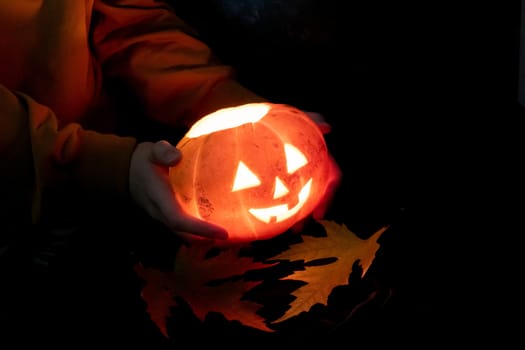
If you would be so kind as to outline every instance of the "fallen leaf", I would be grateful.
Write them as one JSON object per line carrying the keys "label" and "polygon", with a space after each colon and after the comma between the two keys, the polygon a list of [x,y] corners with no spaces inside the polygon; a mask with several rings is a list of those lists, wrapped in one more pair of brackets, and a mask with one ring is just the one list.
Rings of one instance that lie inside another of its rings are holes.
{"label": "fallen leaf", "polygon": [[287,250],[269,259],[270,260],[288,260],[293,261],[302,260],[306,263],[322,259],[335,258],[334,261],[322,265],[306,266],[304,270],[295,271],[291,274],[282,278],[284,280],[299,280],[307,283],[291,293],[296,297],[291,303],[290,307],[283,316],[273,321],[273,323],[278,323],[304,312],[309,311],[312,306],[318,303],[326,305],[330,294],[335,287],[348,284],[349,275],[352,271],[354,263],[358,261],[362,269],[361,278],[367,272],[379,247],[377,241],[388,227],[383,227],[366,239],[362,239],[346,228],[345,224],[340,225],[332,221],[320,220],[326,232],[326,237],[312,237],[304,235],[302,243],[294,244]]}
{"label": "fallen leaf", "polygon": [[168,337],[166,325],[167,320],[171,314],[171,308],[177,305],[176,296],[184,299],[198,318],[203,321],[208,313],[213,312],[221,313],[227,320],[236,320],[247,326],[266,331],[273,332],[265,323],[265,319],[257,314],[258,309],[262,306],[252,301],[243,300],[244,293],[261,283],[261,281],[246,281],[240,278],[245,272],[265,268],[275,264],[257,263],[250,258],[239,256],[239,249],[235,247],[220,250],[217,255],[207,257],[213,246],[206,244],[195,244],[190,246],[182,246],[177,253],[173,271],[162,271],[137,265],[136,272],[146,283],[142,290],[142,297],[147,305],[147,310],[153,322],[157,325],[164,335]]}

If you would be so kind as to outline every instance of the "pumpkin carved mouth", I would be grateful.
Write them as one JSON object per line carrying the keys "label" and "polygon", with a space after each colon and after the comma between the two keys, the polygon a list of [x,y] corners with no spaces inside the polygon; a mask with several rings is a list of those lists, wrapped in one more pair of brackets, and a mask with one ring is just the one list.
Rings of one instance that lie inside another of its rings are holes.
{"label": "pumpkin carved mouth", "polygon": [[263,222],[268,223],[272,222],[272,219],[275,219],[275,222],[281,222],[286,220],[293,216],[299,212],[306,202],[309,196],[311,188],[312,180],[311,178],[301,189],[298,194],[298,202],[296,205],[289,209],[287,204],[283,204],[269,207],[265,208],[252,208],[248,210],[254,217]]}

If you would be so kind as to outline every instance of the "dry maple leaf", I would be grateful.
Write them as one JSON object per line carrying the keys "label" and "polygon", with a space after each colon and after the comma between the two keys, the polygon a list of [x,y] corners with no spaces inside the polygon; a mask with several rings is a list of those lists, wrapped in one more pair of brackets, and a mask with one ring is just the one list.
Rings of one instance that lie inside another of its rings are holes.
{"label": "dry maple leaf", "polygon": [[[267,326],[264,319],[256,313],[261,305],[251,301],[242,299],[246,292],[262,282],[260,281],[246,281],[239,278],[231,279],[242,275],[248,271],[265,268],[275,264],[255,263],[251,258],[238,256],[239,249],[234,247],[222,250],[216,255],[209,257],[207,255],[213,247],[208,244],[195,244],[189,247],[182,246],[177,253],[173,271],[162,271],[137,265],[135,270],[146,283],[142,290],[142,297],[147,305],[147,310],[152,320],[166,337],[168,337],[166,323],[171,313],[171,307],[177,306],[176,297],[184,299],[198,318],[203,321],[209,312],[220,312],[227,320],[236,320],[247,326],[266,331],[273,332]],[[223,282],[210,285],[214,281],[223,281]]]}
{"label": "dry maple leaf", "polygon": [[366,273],[372,262],[379,247],[377,240],[386,231],[387,227],[383,227],[377,231],[366,240],[361,239],[343,225],[330,221],[321,220],[320,223],[325,227],[326,237],[317,237],[303,236],[303,242],[291,246],[289,250],[271,258],[270,260],[288,260],[293,261],[302,260],[306,263],[321,259],[336,258],[335,262],[314,266],[305,266],[305,270],[296,271],[281,279],[286,280],[299,280],[307,283],[292,293],[296,298],[282,317],[272,322],[275,323],[281,322],[302,312],[307,312],[315,304],[320,303],[326,305],[333,288],[342,285],[348,284],[348,279],[355,262],[359,261],[362,271],[361,278]]}

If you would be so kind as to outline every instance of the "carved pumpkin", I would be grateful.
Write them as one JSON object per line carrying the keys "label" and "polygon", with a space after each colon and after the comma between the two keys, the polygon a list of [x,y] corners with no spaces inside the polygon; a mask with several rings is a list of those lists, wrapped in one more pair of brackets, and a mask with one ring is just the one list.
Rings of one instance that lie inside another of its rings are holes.
{"label": "carved pumpkin", "polygon": [[285,232],[297,222],[311,213],[325,192],[329,161],[326,143],[318,127],[305,113],[288,105],[267,103],[251,103],[239,106],[221,109],[202,118],[190,129],[177,145],[183,155],[181,162],[170,169],[170,178],[179,202],[187,213],[225,228],[229,234],[228,242],[241,242],[268,239]]}

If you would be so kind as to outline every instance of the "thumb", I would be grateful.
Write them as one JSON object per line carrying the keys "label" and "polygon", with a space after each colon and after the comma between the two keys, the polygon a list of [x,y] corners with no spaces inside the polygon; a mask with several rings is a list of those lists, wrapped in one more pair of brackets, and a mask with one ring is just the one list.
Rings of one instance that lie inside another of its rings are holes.
{"label": "thumb", "polygon": [[172,166],[179,162],[182,156],[181,152],[176,147],[172,145],[167,141],[162,140],[155,143],[151,149],[150,160],[154,163],[165,166]]}

